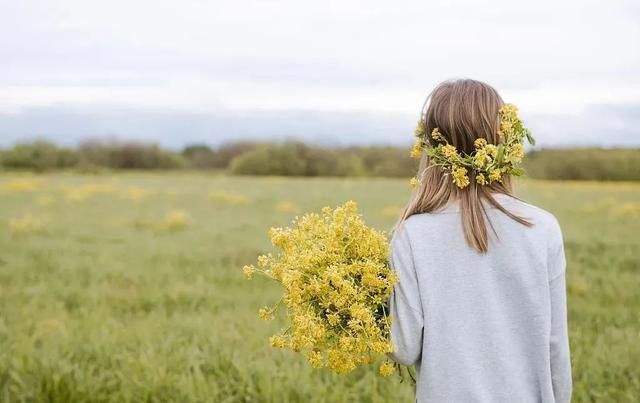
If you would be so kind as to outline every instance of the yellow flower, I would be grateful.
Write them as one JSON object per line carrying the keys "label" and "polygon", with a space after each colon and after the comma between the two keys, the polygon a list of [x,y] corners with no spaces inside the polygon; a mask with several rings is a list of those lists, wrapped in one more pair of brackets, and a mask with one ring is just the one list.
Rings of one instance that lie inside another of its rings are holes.
{"label": "yellow flower", "polygon": [[502,137],[510,133],[513,129],[513,123],[509,121],[502,121],[500,124],[500,131],[498,132],[501,137]]}
{"label": "yellow flower", "polygon": [[245,265],[243,268],[243,273],[245,277],[249,280],[252,279],[253,275],[254,274],[256,270],[255,267],[254,267],[250,265]]}
{"label": "yellow flower", "polygon": [[262,307],[264,308],[260,308],[258,312],[259,318],[265,321],[268,321],[274,319],[273,312],[269,307]]}
{"label": "yellow flower", "polygon": [[422,151],[422,141],[421,139],[417,139],[415,144],[414,144],[412,149],[410,153],[410,157],[414,159],[418,159],[421,157]]}
{"label": "yellow flower", "polygon": [[345,373],[352,371],[356,366],[356,364],[351,354],[340,350],[333,349],[328,351],[328,367],[338,374]]}
{"label": "yellow flower", "polygon": [[395,368],[393,364],[388,361],[384,361],[380,366],[379,369],[379,373],[383,376],[389,376],[393,374],[395,372]]}
{"label": "yellow flower", "polygon": [[444,137],[442,135],[439,130],[439,128],[434,128],[431,134],[431,136],[434,140],[439,141],[444,141]]}
{"label": "yellow flower", "polygon": [[507,154],[505,157],[505,160],[512,163],[517,164],[521,162],[524,157],[524,146],[521,144],[514,144],[511,149]]}
{"label": "yellow flower", "polygon": [[269,338],[270,344],[272,347],[277,348],[284,348],[286,344],[286,340],[285,337],[281,336],[273,336]]}
{"label": "yellow flower", "polygon": [[318,351],[311,351],[307,353],[307,359],[314,369],[315,368],[322,368],[324,365],[324,358],[322,354]]}
{"label": "yellow flower", "polygon": [[287,201],[281,201],[275,206],[276,211],[286,213],[292,213],[297,212],[298,208],[294,203]]}
{"label": "yellow flower", "polygon": [[484,148],[485,152],[490,156],[493,158],[496,158],[497,154],[497,147],[493,144],[487,144]]}
{"label": "yellow flower", "polygon": [[412,177],[409,183],[412,189],[416,189],[419,185],[419,179],[417,177],[413,177],[413,179]]}
{"label": "yellow flower", "polygon": [[518,115],[518,110],[516,106],[512,104],[505,104],[500,108],[499,112],[501,120],[500,121],[500,128],[497,134],[501,137],[507,137],[507,140],[511,140],[509,138],[514,131],[516,124],[520,122]]}
{"label": "yellow flower", "polygon": [[422,137],[425,135],[426,131],[426,129],[425,124],[423,120],[419,120],[418,123],[418,124],[414,132],[415,136],[418,137]]}
{"label": "yellow flower", "polygon": [[327,315],[327,320],[329,324],[329,325],[334,326],[338,325],[338,324],[340,321],[340,317],[338,314],[334,313]]}
{"label": "yellow flower", "polygon": [[28,192],[33,192],[37,191],[39,186],[39,182],[35,180],[29,179],[14,179],[7,182],[0,184],[0,190],[6,191],[11,193]]}
{"label": "yellow flower", "polygon": [[487,143],[486,139],[482,138],[477,138],[474,142],[474,146],[477,150],[478,149],[482,148],[487,145]]}
{"label": "yellow flower", "polygon": [[188,224],[188,214],[181,210],[174,210],[166,213],[162,221],[159,223],[158,228],[162,230],[171,231],[177,231],[182,230],[186,228]]}
{"label": "yellow flower", "polygon": [[36,234],[43,232],[45,223],[44,219],[34,216],[29,212],[20,217],[11,218],[8,224],[11,235],[17,237],[25,235]]}
{"label": "yellow flower", "polygon": [[485,149],[478,149],[475,154],[473,158],[473,162],[475,166],[481,169],[490,164],[492,161],[491,157],[488,155]]}
{"label": "yellow flower", "polygon": [[135,186],[130,186],[127,188],[126,197],[129,199],[133,201],[138,201],[150,195],[151,191],[147,189]]}
{"label": "yellow flower", "polygon": [[499,169],[492,169],[489,173],[488,177],[490,181],[500,181],[502,176],[502,175]]}
{"label": "yellow flower", "polygon": [[518,107],[513,104],[505,104],[500,108],[499,112],[502,118],[502,120],[513,121],[518,120]]}
{"label": "yellow flower", "polygon": [[264,255],[258,256],[257,261],[258,266],[262,268],[265,268],[269,266],[271,261],[273,260],[273,256],[270,254],[266,254],[268,255]]}
{"label": "yellow flower", "polygon": [[454,168],[452,171],[452,175],[453,181],[458,187],[462,189],[469,185],[469,179],[467,175],[467,169],[463,167],[458,167],[460,168]]}
{"label": "yellow flower", "polygon": [[392,344],[388,341],[383,341],[385,342],[377,341],[379,342],[374,342],[372,345],[373,350],[379,353],[388,353],[393,351]]}
{"label": "yellow flower", "polygon": [[[280,304],[286,305],[288,324],[285,333],[270,338],[270,344],[275,347],[288,349],[303,354],[311,365],[318,368],[325,366],[337,373],[347,373],[359,366],[370,364],[381,355],[391,352],[392,348],[389,338],[391,320],[380,314],[398,278],[388,265],[389,245],[385,234],[365,225],[358,212],[356,203],[351,201],[335,209],[325,208],[321,214],[307,214],[295,219],[290,227],[270,229],[269,235],[278,253],[258,257],[258,267],[248,266],[247,272],[258,271],[280,283],[284,289]],[[273,319],[278,303],[273,307],[262,307],[257,314],[265,320]]]}
{"label": "yellow flower", "polygon": [[457,160],[459,157],[459,155],[456,148],[452,145],[448,144],[444,145],[440,145],[439,147],[444,156],[449,159],[453,161]]}
{"label": "yellow flower", "polygon": [[213,201],[225,203],[231,205],[245,205],[250,203],[251,201],[248,197],[242,194],[236,192],[218,191],[213,191],[209,193],[209,199]]}
{"label": "yellow flower", "polygon": [[530,131],[524,127],[522,122],[519,118],[517,107],[511,104],[504,104],[499,111],[499,123],[498,134],[500,138],[500,145],[489,144],[486,138],[476,138],[473,144],[475,150],[469,154],[463,151],[458,151],[454,145],[449,143],[445,137],[441,134],[438,128],[433,129],[431,137],[439,143],[435,146],[423,142],[423,146],[429,158],[428,162],[445,173],[450,173],[455,184],[462,189],[470,185],[470,179],[467,175],[469,171],[474,171],[476,183],[482,185],[496,181],[502,181],[505,175],[520,175],[523,171],[516,166],[524,157],[524,139],[534,146],[536,142],[531,135]]}

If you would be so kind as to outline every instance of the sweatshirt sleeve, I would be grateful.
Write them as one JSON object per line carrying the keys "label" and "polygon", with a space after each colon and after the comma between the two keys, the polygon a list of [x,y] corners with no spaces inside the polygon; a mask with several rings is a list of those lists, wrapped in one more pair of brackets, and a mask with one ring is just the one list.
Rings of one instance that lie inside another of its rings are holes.
{"label": "sweatshirt sleeve", "polygon": [[392,359],[401,364],[409,366],[413,365],[421,358],[423,331],[423,316],[417,278],[414,266],[410,242],[406,231],[401,227],[394,235],[391,244],[391,265],[393,269],[399,276],[399,281],[394,287],[389,304],[390,314],[392,318],[391,329],[391,340],[396,350],[390,355]]}
{"label": "sweatshirt sleeve", "polygon": [[566,264],[561,233],[558,228],[558,238],[549,252],[549,281],[551,314],[550,355],[552,383],[555,400],[560,403],[570,402],[572,393],[572,379],[567,319],[567,308],[565,270]]}

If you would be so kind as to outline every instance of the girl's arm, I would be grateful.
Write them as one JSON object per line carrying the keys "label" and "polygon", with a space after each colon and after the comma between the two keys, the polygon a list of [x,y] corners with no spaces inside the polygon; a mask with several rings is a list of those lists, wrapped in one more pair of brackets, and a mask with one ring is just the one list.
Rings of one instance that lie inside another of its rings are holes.
{"label": "girl's arm", "polygon": [[549,267],[550,279],[549,286],[550,292],[551,314],[550,355],[552,383],[555,400],[560,403],[570,402],[572,391],[572,379],[567,321],[566,287],[565,270],[566,265],[562,237],[558,227],[559,241],[554,242],[554,246],[549,254]]}
{"label": "girl's arm", "polygon": [[401,227],[394,235],[391,244],[392,251],[391,258],[391,265],[399,277],[399,281],[394,288],[389,306],[392,319],[391,328],[391,340],[396,350],[390,356],[398,363],[409,366],[413,365],[421,358],[423,331],[423,316],[417,278],[414,265],[410,242],[406,230]]}

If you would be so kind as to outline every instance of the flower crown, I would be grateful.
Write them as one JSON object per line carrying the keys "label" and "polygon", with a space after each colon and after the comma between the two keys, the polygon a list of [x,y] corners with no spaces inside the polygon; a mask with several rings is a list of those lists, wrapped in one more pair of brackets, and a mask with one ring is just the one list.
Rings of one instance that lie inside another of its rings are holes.
{"label": "flower crown", "polygon": [[[474,142],[474,150],[470,155],[459,151],[449,143],[436,127],[431,133],[431,142],[426,136],[426,124],[424,118],[420,120],[415,131],[416,141],[410,154],[412,158],[419,159],[423,151],[430,157],[430,166],[438,166],[446,173],[451,175],[453,183],[462,189],[470,184],[469,173],[473,174],[477,183],[481,185],[490,184],[495,181],[501,182],[505,175],[520,176],[524,174],[524,170],[518,167],[524,156],[524,138],[532,145],[535,145],[535,140],[528,129],[524,127],[518,116],[518,108],[512,104],[505,104],[499,109],[500,123],[498,135],[501,140],[499,144],[489,144],[485,138],[477,138]],[[416,188],[420,180],[416,177],[411,179],[412,187]]]}

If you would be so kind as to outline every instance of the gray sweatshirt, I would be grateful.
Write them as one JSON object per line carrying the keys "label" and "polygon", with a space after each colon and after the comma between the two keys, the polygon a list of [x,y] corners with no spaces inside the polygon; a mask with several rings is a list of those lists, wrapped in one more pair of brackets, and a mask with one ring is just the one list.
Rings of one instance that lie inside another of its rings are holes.
{"label": "gray sweatshirt", "polygon": [[533,227],[527,227],[514,221],[495,208],[486,208],[497,237],[487,225],[490,238],[488,253],[483,255],[471,248],[465,240],[457,201],[439,212],[411,216],[393,235],[391,264],[400,277],[390,300],[390,311],[392,318],[391,337],[396,349],[391,358],[400,363],[417,367],[417,402],[485,403],[570,402],[572,385],[566,310],[565,263],[561,230],[556,219],[548,212],[500,193],[496,198],[506,209],[533,222]]}

